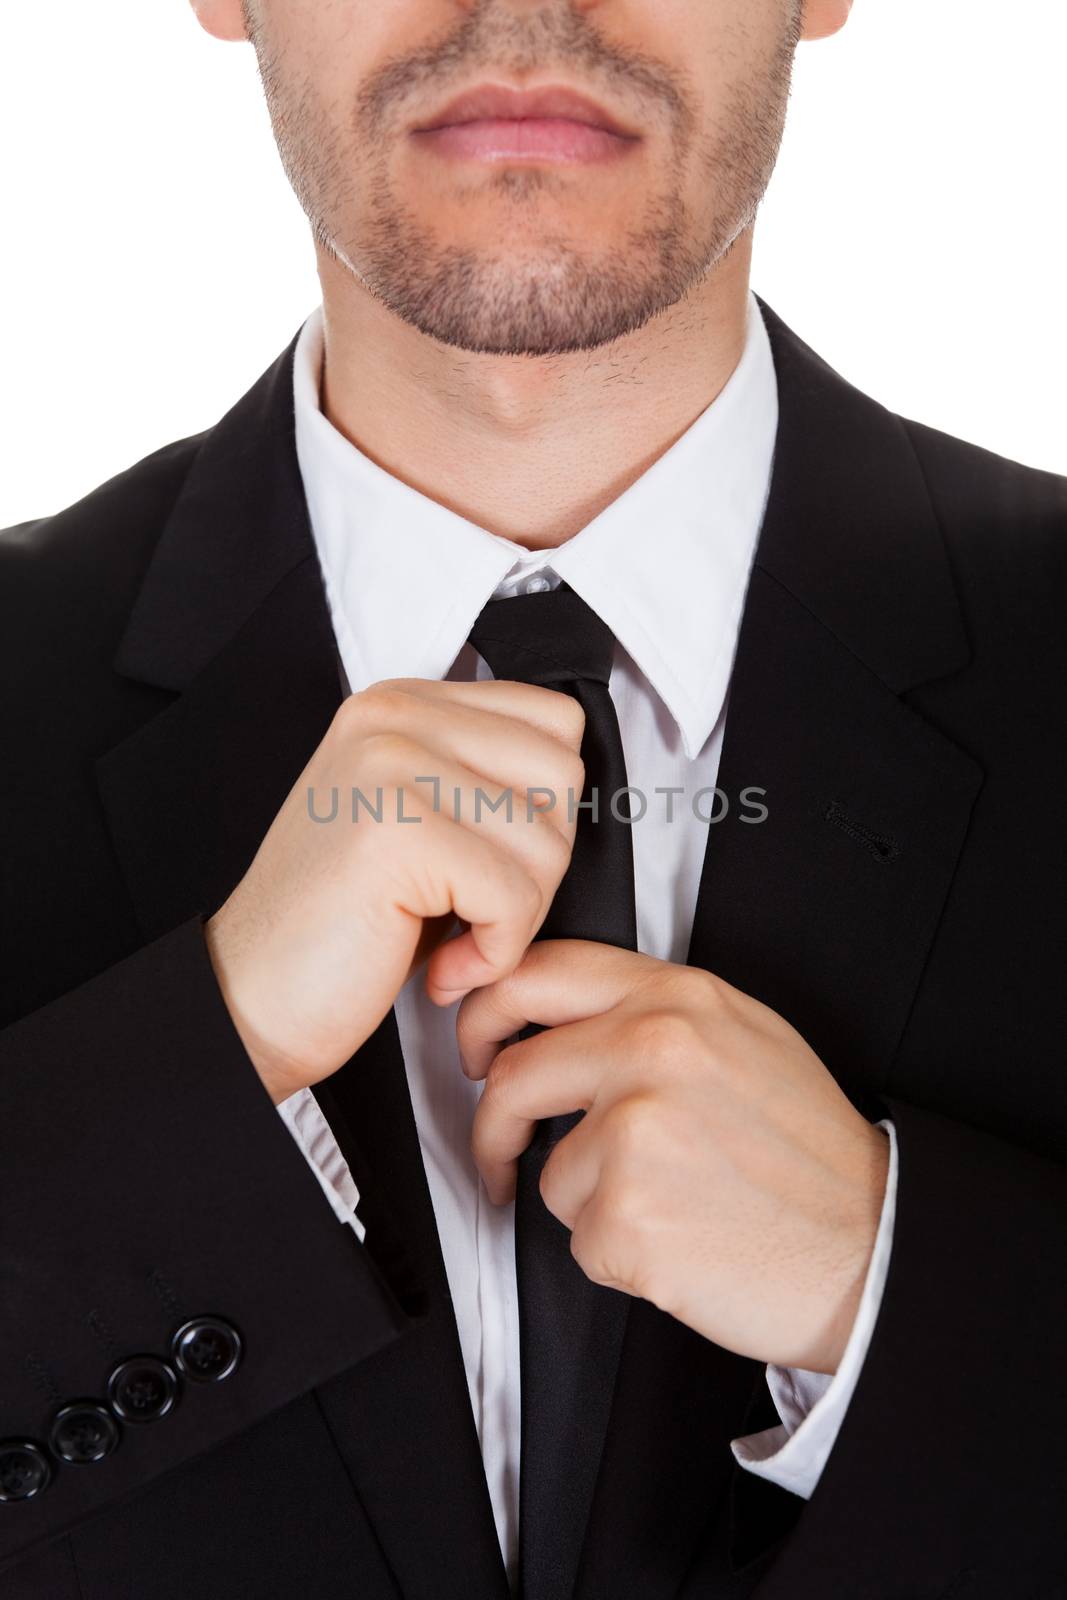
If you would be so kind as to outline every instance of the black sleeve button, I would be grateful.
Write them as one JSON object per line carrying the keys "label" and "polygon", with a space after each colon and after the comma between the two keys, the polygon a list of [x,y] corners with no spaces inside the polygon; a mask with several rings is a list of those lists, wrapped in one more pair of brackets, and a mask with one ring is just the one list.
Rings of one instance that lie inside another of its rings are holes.
{"label": "black sleeve button", "polygon": [[48,1459],[43,1449],[32,1441],[16,1439],[0,1440],[0,1503],[12,1503],[31,1499],[46,1488],[51,1480],[52,1474]]}
{"label": "black sleeve button", "polygon": [[114,1450],[119,1441],[120,1433],[119,1426],[109,1411],[95,1401],[85,1400],[70,1403],[61,1409],[53,1420],[49,1441],[54,1454],[62,1460],[72,1464],[87,1464],[101,1461]]}
{"label": "black sleeve button", "polygon": [[238,1330],[221,1317],[203,1316],[185,1323],[174,1335],[171,1347],[175,1363],[181,1373],[190,1380],[202,1383],[223,1381],[234,1372],[241,1358],[243,1346]]}
{"label": "black sleeve button", "polygon": [[162,1360],[150,1355],[142,1355],[127,1359],[118,1365],[111,1374],[107,1386],[108,1399],[112,1409],[122,1421],[135,1424],[154,1422],[168,1414],[177,1402],[178,1380],[172,1368]]}

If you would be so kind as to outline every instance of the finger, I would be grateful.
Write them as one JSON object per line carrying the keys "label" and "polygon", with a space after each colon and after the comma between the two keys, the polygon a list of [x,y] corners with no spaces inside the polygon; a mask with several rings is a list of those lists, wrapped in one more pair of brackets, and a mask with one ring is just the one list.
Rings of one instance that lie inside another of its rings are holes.
{"label": "finger", "polygon": [[[465,934],[438,947],[431,957],[426,986],[437,1003],[450,1004],[475,985],[496,982],[517,966],[545,914],[550,898],[543,863],[526,863],[483,828],[465,829],[433,811],[426,796],[405,794],[405,819],[420,825],[409,850],[394,851],[384,869],[396,910],[423,922],[454,917],[469,925]],[[554,839],[553,851],[566,851],[557,833],[546,824],[539,830],[542,844]],[[530,828],[525,850],[532,853],[534,829]]]}
{"label": "finger", "polygon": [[603,1164],[603,1143],[598,1110],[588,1112],[552,1149],[543,1166],[539,1184],[541,1196],[547,1208],[569,1229],[573,1229],[579,1217],[592,1200],[600,1182]]}
{"label": "finger", "polygon": [[[462,825],[473,826],[498,818],[516,827],[541,820],[552,825],[566,843],[569,851],[573,847],[577,823],[577,803],[584,789],[584,767],[579,757],[560,744],[504,718],[482,715],[472,719],[471,727],[442,726],[438,736],[432,733],[419,740],[426,753],[423,772],[434,779],[442,807]],[[472,778],[462,795],[443,776],[450,761],[458,761]]]}
{"label": "finger", "polygon": [[430,998],[440,1004],[451,1004],[473,987],[497,981],[515,968],[544,916],[545,899],[542,887],[511,852],[502,849],[487,837],[462,828],[455,828],[441,869],[443,888],[441,898],[450,902],[457,916],[469,925],[463,934],[440,945],[431,956],[425,985]]}
{"label": "finger", "polygon": [[498,807],[482,803],[483,791],[481,778],[468,768],[446,759],[438,762],[438,772],[423,775],[435,779],[433,785],[424,785],[427,797],[436,808],[435,814],[448,824],[486,837],[499,848],[511,854],[525,867],[541,886],[545,901],[539,926],[570,863],[573,844],[573,827],[568,831],[566,823],[561,827],[553,816],[541,810],[527,812],[522,795],[514,794],[514,804]]}
{"label": "finger", "polygon": [[570,1244],[571,1254],[585,1275],[593,1283],[632,1294],[636,1292],[632,1286],[636,1277],[631,1259],[633,1250],[628,1231],[613,1224],[610,1198],[600,1186],[577,1216],[572,1227]]}
{"label": "finger", "polygon": [[440,707],[468,707],[474,710],[488,711],[522,722],[575,751],[579,750],[584,729],[585,712],[573,695],[541,686],[496,679],[477,682],[460,682],[411,678],[384,680],[359,693],[370,698],[380,692],[398,691]]}
{"label": "finger", "polygon": [[[443,808],[467,826],[498,814],[520,823],[543,814],[571,844],[576,830],[576,802],[584,787],[584,766],[575,748],[532,725],[484,707],[452,703],[443,715],[441,705],[417,694],[383,685],[355,706],[347,722],[357,738],[373,741],[396,739],[398,749],[420,754],[411,776],[434,790]],[[449,775],[458,763],[471,777],[462,794]]]}
{"label": "finger", "polygon": [[[538,1189],[546,1206],[567,1228],[573,1228],[576,1220],[595,1193],[599,1183],[603,1162],[598,1112],[595,1108],[585,1112],[575,1126],[554,1144],[541,1170]],[[496,1205],[507,1204],[515,1198],[519,1158],[532,1140],[536,1124],[531,1123],[525,1142],[515,1156],[478,1167],[491,1202]]]}
{"label": "finger", "polygon": [[[438,891],[441,879],[439,869],[458,848],[458,835],[472,833],[514,857],[538,885],[542,902],[530,936],[540,925],[571,859],[571,845],[548,816],[536,811],[529,818],[522,807],[496,810],[480,806],[481,776],[450,757],[435,758],[405,734],[387,733],[365,747],[362,780],[352,800],[353,825],[365,830],[386,824],[391,828],[417,823],[420,831],[412,835],[405,826],[404,853],[408,876],[421,898],[404,901],[404,909],[425,916],[451,910],[464,917],[458,906],[441,907],[439,891],[434,894],[435,911],[427,911],[423,884],[428,877]],[[395,855],[398,840],[388,841]]]}
{"label": "finger", "polygon": [[537,1122],[545,1118],[591,1108],[610,1069],[613,1039],[600,1016],[553,1029],[514,1044],[499,1053],[488,1076],[472,1124],[471,1151],[491,1197],[510,1193],[514,1178],[514,1164],[530,1142]]}
{"label": "finger", "polygon": [[457,1041],[464,1073],[473,1079],[484,1078],[501,1044],[531,1021],[553,1028],[606,1012],[626,998],[638,981],[665,964],[641,954],[587,940],[542,940],[530,946],[518,967],[504,980],[467,996],[457,1016]]}

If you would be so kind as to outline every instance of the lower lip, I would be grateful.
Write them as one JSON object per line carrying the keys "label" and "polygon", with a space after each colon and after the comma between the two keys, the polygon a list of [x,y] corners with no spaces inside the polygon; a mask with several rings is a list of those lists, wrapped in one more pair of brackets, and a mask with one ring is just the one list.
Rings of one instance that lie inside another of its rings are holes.
{"label": "lower lip", "polygon": [[443,156],[492,162],[533,160],[569,163],[602,161],[618,157],[637,145],[638,139],[617,135],[603,128],[561,118],[531,119],[487,119],[416,131],[414,137]]}

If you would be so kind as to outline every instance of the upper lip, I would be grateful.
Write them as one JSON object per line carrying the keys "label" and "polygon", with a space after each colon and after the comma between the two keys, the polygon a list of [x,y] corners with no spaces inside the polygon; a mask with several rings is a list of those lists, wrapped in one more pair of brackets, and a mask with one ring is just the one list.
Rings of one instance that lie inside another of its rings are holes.
{"label": "upper lip", "polygon": [[427,131],[449,125],[487,119],[562,118],[605,129],[619,136],[633,138],[635,134],[589,97],[565,86],[550,86],[521,90],[506,85],[486,83],[476,86],[459,94],[413,131]]}

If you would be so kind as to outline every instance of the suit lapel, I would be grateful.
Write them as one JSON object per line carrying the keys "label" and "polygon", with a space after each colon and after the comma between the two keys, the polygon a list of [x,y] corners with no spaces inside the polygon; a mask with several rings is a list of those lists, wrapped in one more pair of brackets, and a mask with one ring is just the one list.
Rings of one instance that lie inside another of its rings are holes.
{"label": "suit lapel", "polygon": [[153,938],[199,908],[205,915],[216,909],[244,872],[276,811],[327,727],[341,697],[336,654],[293,447],[291,390],[292,359],[289,351],[201,443],[152,556],[114,660],[121,675],[171,691],[175,697],[167,707],[99,759],[96,771],[114,842],[142,933]]}
{"label": "suit lapel", "polygon": [[[967,644],[937,524],[902,424],[844,383],[764,308],[774,351],[780,398],[780,422],[772,487],[746,603],[731,687],[719,784],[731,802],[727,819],[710,827],[688,959],[776,1009],[803,1034],[861,1109],[878,1116],[873,1097],[885,1079],[910,1010],[953,876],[982,774],[972,759],[908,707],[907,690],[966,664]],[[763,1368],[704,1341],[640,1301],[633,1303],[577,1592],[584,1599],[630,1591],[654,1600],[674,1596],[703,1547],[711,1600],[717,1575],[726,1594],[730,1561],[744,1562],[738,1511],[755,1482],[734,1465],[728,1441],[746,1430],[746,1416],[763,1380]],[[803,1503],[774,1490],[781,1499],[782,1531]],[[774,1536],[764,1507],[758,1520],[764,1545]],[[767,806],[766,821],[752,823],[755,802]]]}
{"label": "suit lapel", "polygon": [[[691,957],[781,1012],[801,1031],[848,1090],[875,1092],[883,1081],[908,1016],[983,776],[973,760],[908,706],[908,690],[965,666],[969,650],[941,536],[903,423],[843,382],[765,309],[778,373],[780,417],[774,478],[748,594],[733,676],[719,784],[733,801],[728,819],[710,830],[692,936]],[[738,801],[747,786],[765,790],[766,821],[745,823]]]}
{"label": "suit lapel", "polygon": [[[193,914],[214,912],[245,872],[272,819],[330,724],[343,692],[332,628],[308,520],[293,442],[291,350],[201,444],[178,502],[157,544],[114,664],[124,675],[171,690],[175,699],[99,760],[96,775],[116,851],[143,938],[152,939]],[[390,1290],[415,1321],[385,1361],[367,1361],[318,1390],[319,1403],[403,1594],[411,1600],[467,1591],[502,1600],[507,1591],[393,1013],[318,1096],[355,1174],[372,1255]]]}
{"label": "suit lapel", "polygon": [[969,757],[914,713],[764,569],[754,571],[724,743],[719,786],[734,799],[750,785],[761,789],[766,821],[747,823],[736,801],[727,820],[710,829],[689,957],[694,964],[709,968],[790,1019],[847,1089],[862,1095],[879,1090],[910,1010],[962,845],[981,774]]}
{"label": "suit lapel", "polygon": [[155,937],[195,911],[214,912],[243,874],[278,808],[328,726],[341,694],[326,620],[321,615],[319,575],[311,558],[296,564],[229,641],[163,712],[99,759],[96,775],[123,871],[144,936]]}

